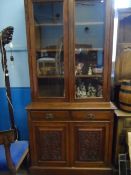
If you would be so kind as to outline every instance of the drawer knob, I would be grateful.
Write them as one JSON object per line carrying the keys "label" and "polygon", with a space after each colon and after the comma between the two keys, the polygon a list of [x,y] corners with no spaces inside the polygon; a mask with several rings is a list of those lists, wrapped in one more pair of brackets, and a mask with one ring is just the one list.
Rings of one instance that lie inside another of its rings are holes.
{"label": "drawer knob", "polygon": [[52,113],[48,113],[45,115],[45,119],[50,120],[50,119],[54,119],[54,115]]}
{"label": "drawer knob", "polygon": [[88,113],[86,117],[84,117],[88,120],[92,120],[95,119],[95,115],[91,113],[89,115]]}

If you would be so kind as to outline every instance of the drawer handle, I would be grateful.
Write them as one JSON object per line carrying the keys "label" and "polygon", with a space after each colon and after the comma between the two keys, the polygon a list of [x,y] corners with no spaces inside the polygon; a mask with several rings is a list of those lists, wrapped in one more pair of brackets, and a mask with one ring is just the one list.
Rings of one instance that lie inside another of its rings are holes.
{"label": "drawer handle", "polygon": [[86,117],[85,117],[87,120],[91,120],[95,119],[95,115],[90,113],[89,115],[88,113]]}
{"label": "drawer handle", "polygon": [[45,115],[45,119],[50,120],[50,119],[54,119],[54,115],[52,113],[48,113]]}

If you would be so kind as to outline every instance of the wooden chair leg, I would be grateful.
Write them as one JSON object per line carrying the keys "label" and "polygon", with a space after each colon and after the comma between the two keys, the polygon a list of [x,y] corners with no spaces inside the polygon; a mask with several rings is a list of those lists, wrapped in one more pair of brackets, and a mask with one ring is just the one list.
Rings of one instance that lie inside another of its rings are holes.
{"label": "wooden chair leg", "polygon": [[11,174],[16,175],[16,170],[11,158],[10,147],[10,143],[5,143],[4,145],[5,149],[5,153],[8,166],[9,170],[11,173]]}

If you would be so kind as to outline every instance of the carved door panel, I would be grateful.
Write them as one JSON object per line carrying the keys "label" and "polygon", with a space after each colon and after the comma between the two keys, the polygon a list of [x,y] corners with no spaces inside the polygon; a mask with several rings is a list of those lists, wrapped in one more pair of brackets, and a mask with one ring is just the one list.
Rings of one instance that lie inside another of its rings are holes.
{"label": "carved door panel", "polygon": [[75,166],[89,166],[87,165],[93,166],[97,165],[98,166],[103,166],[106,164],[109,157],[109,151],[110,135],[109,130],[110,126],[108,122],[99,122],[99,124],[95,122],[76,122],[71,125],[72,133],[75,135],[71,137],[73,138],[71,146],[72,145],[74,145],[74,150],[73,148],[72,155],[73,159],[72,160],[72,164]]}
{"label": "carved door panel", "polygon": [[36,145],[37,161],[39,165],[46,166],[67,166],[69,162],[68,163],[69,158],[68,153],[68,138],[67,140],[68,134],[68,126],[66,123],[62,122],[61,123],[57,122],[43,122],[40,124],[41,123],[35,125],[35,143],[37,143]]}

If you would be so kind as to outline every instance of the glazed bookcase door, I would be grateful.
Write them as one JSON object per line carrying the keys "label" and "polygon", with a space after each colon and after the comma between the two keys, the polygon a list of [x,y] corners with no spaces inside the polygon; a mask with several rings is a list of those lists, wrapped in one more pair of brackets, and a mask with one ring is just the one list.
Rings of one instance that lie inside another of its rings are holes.
{"label": "glazed bookcase door", "polygon": [[105,64],[108,60],[108,58],[105,58],[106,52],[104,49],[106,44],[105,40],[108,38],[105,38],[106,18],[105,10],[106,8],[106,0],[75,0],[74,13],[74,67],[74,71],[73,73],[75,78],[74,79],[74,97],[76,100],[85,99],[90,100],[88,99],[101,100],[104,96],[104,90],[106,87],[106,80],[105,68]]}
{"label": "glazed bookcase door", "polygon": [[68,40],[68,35],[66,32],[65,21],[67,21],[67,14],[66,12],[67,2],[62,0],[46,0],[38,1],[34,0],[33,2],[32,11],[34,30],[34,42],[35,40],[33,51],[36,53],[33,53],[35,62],[36,67],[34,71],[36,84],[34,87],[36,91],[36,95],[41,98],[48,98],[46,99],[55,98],[59,98],[63,99],[67,98],[67,85],[67,80],[64,78],[67,77],[67,73],[68,67],[65,71],[65,65],[67,66],[66,62],[68,61],[67,50],[68,52],[66,40],[67,38]]}

